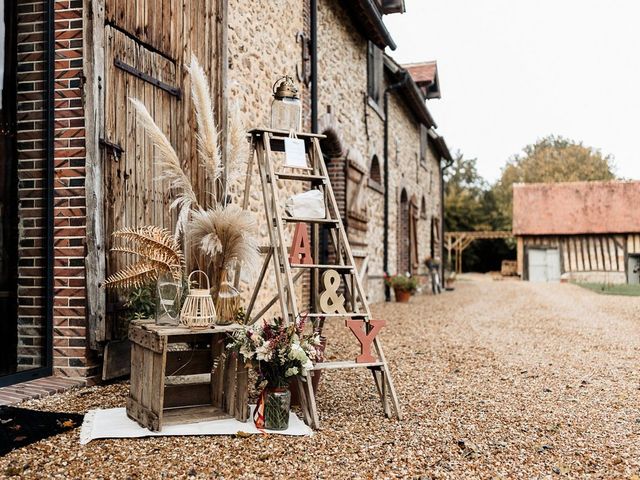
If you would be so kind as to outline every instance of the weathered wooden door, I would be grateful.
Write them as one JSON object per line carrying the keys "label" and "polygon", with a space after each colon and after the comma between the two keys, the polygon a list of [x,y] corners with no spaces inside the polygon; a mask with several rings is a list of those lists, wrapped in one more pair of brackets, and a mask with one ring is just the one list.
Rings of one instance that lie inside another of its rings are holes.
{"label": "weathered wooden door", "polygon": [[[104,122],[101,143],[102,158],[105,247],[110,249],[110,233],[121,228],[148,225],[164,226],[172,230],[174,219],[169,207],[173,199],[166,183],[156,180],[160,173],[154,161],[154,149],[136,118],[134,109],[129,99],[133,97],[145,104],[151,115],[170,140],[204,203],[207,189],[195,155],[195,122],[190,99],[190,84],[187,70],[192,54],[196,56],[209,77],[212,88],[212,97],[217,100],[222,98],[222,84],[220,73],[221,55],[218,49],[221,25],[216,20],[219,0],[106,0],[104,17]],[[116,296],[107,298],[107,326],[104,340],[118,336],[114,309],[118,304]],[[128,259],[108,253],[106,260],[106,275],[110,274],[123,266]],[[219,107],[217,118],[223,118]]]}
{"label": "weathered wooden door", "polygon": [[418,227],[419,210],[417,198],[413,195],[410,201],[409,212],[409,232],[410,254],[410,272],[413,274],[417,273],[419,268],[418,247]]}

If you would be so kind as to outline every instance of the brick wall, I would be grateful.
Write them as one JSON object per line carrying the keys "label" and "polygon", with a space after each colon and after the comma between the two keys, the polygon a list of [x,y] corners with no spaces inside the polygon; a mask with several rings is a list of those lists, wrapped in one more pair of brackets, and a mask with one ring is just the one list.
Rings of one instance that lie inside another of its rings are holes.
{"label": "brick wall", "polygon": [[82,83],[83,79],[82,64],[83,41],[82,18],[82,0],[64,0],[55,2],[55,35],[56,41],[55,64],[55,162],[54,253],[55,257],[54,276],[54,374],[71,377],[93,377],[99,374],[97,362],[87,344],[87,337],[84,253],[85,249],[86,219],[85,194],[85,144],[84,115],[82,99]]}
{"label": "brick wall", "polygon": [[44,146],[46,134],[45,127],[45,85],[46,65],[45,61],[44,4],[42,0],[35,1],[19,0],[17,4],[17,110],[17,155],[19,235],[18,256],[18,350],[18,371],[44,366],[44,356],[45,320],[44,313],[45,293],[44,289],[45,237],[46,212],[45,207],[45,184],[46,160]]}
{"label": "brick wall", "polygon": [[[55,374],[75,378],[91,377],[99,374],[96,360],[87,346],[84,270],[85,216],[84,181],[84,114],[82,106],[82,0],[66,0],[55,2],[55,46],[54,149],[54,264],[53,365]],[[19,225],[18,336],[18,358],[20,371],[43,365],[45,284],[46,200],[45,104],[46,92],[46,69],[45,2],[21,0],[18,5],[18,128],[17,134],[19,197]]]}

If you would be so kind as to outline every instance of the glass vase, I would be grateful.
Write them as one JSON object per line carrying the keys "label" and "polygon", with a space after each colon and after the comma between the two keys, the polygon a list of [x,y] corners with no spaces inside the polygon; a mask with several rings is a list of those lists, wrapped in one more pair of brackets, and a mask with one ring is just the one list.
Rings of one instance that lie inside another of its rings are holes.
{"label": "glass vase", "polygon": [[285,387],[279,388],[271,388],[267,387],[265,391],[265,428],[269,430],[287,430],[289,423],[289,416],[291,401],[291,393],[289,389]]}
{"label": "glass vase", "polygon": [[170,273],[161,273],[158,278],[157,284],[156,311],[156,323],[162,325],[179,325],[179,321],[182,293],[182,283],[176,281]]}

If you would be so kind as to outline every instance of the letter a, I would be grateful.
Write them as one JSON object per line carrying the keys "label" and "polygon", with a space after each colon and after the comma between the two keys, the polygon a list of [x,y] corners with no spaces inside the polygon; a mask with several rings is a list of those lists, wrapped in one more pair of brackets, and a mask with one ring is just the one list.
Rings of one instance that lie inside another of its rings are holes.
{"label": "letter a", "polygon": [[291,264],[313,264],[313,262],[307,230],[307,224],[301,223],[297,223],[293,236],[292,245],[290,249],[289,262]]}
{"label": "letter a", "polygon": [[376,361],[376,359],[371,353],[371,344],[378,333],[386,324],[386,320],[370,320],[369,323],[371,328],[367,334],[363,328],[363,324],[366,328],[366,322],[363,320],[346,320],[346,324],[358,339],[361,345],[361,354],[356,357],[356,363],[372,363]]}

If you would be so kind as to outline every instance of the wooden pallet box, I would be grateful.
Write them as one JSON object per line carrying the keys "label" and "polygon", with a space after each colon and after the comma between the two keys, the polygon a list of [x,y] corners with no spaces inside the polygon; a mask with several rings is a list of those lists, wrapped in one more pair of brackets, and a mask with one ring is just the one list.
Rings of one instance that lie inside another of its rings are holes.
{"label": "wooden pallet box", "polygon": [[241,328],[237,324],[199,330],[192,330],[182,327],[156,325],[152,320],[138,320],[131,323],[129,333],[131,344],[131,385],[126,409],[128,416],[150,430],[159,432],[165,425],[191,423],[232,417],[245,422],[249,418],[248,395],[248,371],[244,362],[225,349],[229,334]]}

